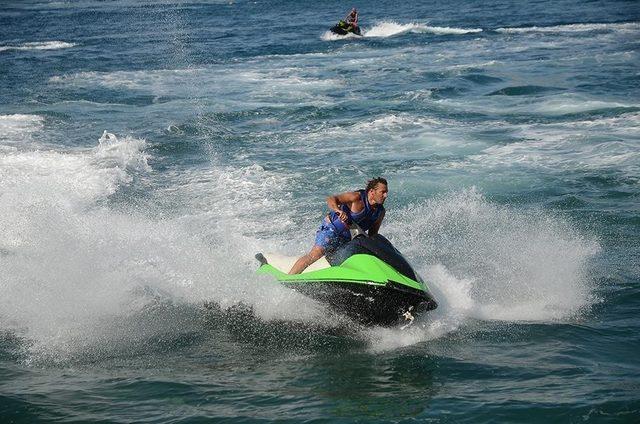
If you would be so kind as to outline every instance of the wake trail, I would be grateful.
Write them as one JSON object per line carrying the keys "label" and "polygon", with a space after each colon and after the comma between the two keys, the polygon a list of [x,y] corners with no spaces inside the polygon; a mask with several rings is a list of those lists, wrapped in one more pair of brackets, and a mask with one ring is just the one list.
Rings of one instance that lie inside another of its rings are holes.
{"label": "wake trail", "polygon": [[[383,21],[376,24],[372,27],[368,29],[363,29],[363,38],[387,38],[409,33],[417,34],[448,35],[462,35],[466,34],[479,33],[483,31],[481,28],[465,28],[447,27],[431,26],[419,23],[410,23],[404,24],[392,21]],[[346,39],[357,39],[361,37],[354,34],[340,35],[328,31],[323,34],[322,39],[326,41],[332,41]]]}

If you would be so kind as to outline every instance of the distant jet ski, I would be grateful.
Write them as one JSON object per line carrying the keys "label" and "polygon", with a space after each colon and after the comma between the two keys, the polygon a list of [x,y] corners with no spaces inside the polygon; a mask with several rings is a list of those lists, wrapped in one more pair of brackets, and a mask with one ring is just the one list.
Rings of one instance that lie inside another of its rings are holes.
{"label": "distant jet ski", "polygon": [[330,28],[330,31],[336,34],[341,35],[346,35],[351,33],[362,37],[362,34],[359,26],[355,26],[348,24],[345,20],[340,20],[336,25]]}
{"label": "distant jet ski", "polygon": [[370,237],[358,235],[329,258],[322,258],[310,266],[302,274],[292,275],[286,274],[297,258],[271,254],[257,254],[256,258],[261,264],[257,273],[273,275],[280,283],[316,300],[325,303],[338,312],[346,315],[363,324],[388,326],[412,323],[415,315],[436,308],[437,304],[423,280],[416,273],[399,251],[384,237],[378,234]]}

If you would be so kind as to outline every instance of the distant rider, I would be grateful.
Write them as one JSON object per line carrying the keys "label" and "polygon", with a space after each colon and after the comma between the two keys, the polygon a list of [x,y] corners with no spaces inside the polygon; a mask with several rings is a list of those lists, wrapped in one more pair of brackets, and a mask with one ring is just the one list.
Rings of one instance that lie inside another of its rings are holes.
{"label": "distant rider", "polygon": [[362,190],[341,193],[327,197],[326,202],[331,212],[325,217],[316,233],[315,243],[310,252],[298,259],[289,272],[289,274],[298,274],[326,254],[332,254],[340,247],[352,240],[349,228],[350,224],[355,223],[370,236],[377,234],[385,214],[384,203],[388,195],[388,185],[386,179],[379,177],[367,182],[366,188]]}
{"label": "distant rider", "polygon": [[352,9],[345,19],[345,22],[353,28],[354,30],[358,28],[358,13],[356,8],[352,8]]}

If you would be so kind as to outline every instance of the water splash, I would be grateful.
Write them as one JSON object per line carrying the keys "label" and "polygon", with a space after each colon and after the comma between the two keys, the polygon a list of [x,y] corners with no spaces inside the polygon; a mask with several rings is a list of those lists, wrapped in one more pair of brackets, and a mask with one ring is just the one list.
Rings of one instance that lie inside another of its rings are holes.
{"label": "water splash", "polygon": [[364,36],[367,37],[390,37],[406,33],[426,33],[438,35],[459,35],[482,32],[482,29],[478,28],[457,28],[432,26],[416,23],[402,24],[391,21],[384,21],[377,24],[370,29],[365,31]]}
{"label": "water splash", "polygon": [[[368,29],[364,28],[361,33],[363,37],[382,38],[386,38],[408,33],[423,33],[439,35],[459,35],[482,32],[482,28],[459,28],[430,26],[418,23],[412,23],[404,24],[391,21],[383,21],[376,24],[372,27]],[[347,39],[357,39],[362,37],[353,34],[339,35],[327,30],[320,38],[325,41],[331,41]]]}
{"label": "water splash", "polygon": [[143,152],[146,146],[145,140],[131,137],[125,137],[121,139],[105,130],[98,141],[99,145],[95,153],[95,159],[101,162],[105,162],[104,165],[109,168],[118,167],[122,169],[130,168],[139,171],[150,172],[151,168],[148,163],[149,155]]}
{"label": "water splash", "polygon": [[[160,210],[130,206],[109,207],[108,197],[131,183],[134,175],[152,172],[147,160],[146,141],[130,137],[120,137],[105,131],[94,148],[68,151],[30,151],[0,156],[0,194],[0,226],[5,229],[0,236],[0,289],[3,293],[0,303],[0,327],[24,339],[24,354],[27,361],[68,361],[88,355],[93,358],[120,354],[146,346],[148,339],[174,339],[199,330],[201,314],[193,311],[212,301],[223,309],[242,303],[251,308],[256,315],[266,320],[322,320],[326,312],[322,306],[274,283],[259,280],[254,273],[257,265],[252,259],[261,241],[243,235],[237,223],[237,209],[226,215],[220,212],[229,208],[229,194],[235,190],[239,197],[270,181],[262,181],[263,169],[254,167],[233,172],[223,167],[217,168],[216,178],[207,181],[208,173],[200,174],[198,181],[182,180],[183,191],[202,193],[203,181],[219,194],[221,185],[225,187],[224,195],[212,195],[197,213],[187,205],[191,213],[165,218]],[[190,199],[190,194],[183,196],[174,194],[174,201]],[[249,200],[238,204],[238,208],[251,208]],[[206,207],[218,212],[202,212]]]}
{"label": "water splash", "polygon": [[0,148],[14,148],[30,140],[32,135],[43,128],[45,119],[39,115],[17,114],[11,115],[0,115]]}
{"label": "water splash", "polygon": [[[519,209],[489,202],[475,188],[442,196],[418,204],[411,205],[398,212],[388,229],[395,236],[393,241],[404,252],[423,274],[439,303],[437,310],[421,318],[418,325],[407,333],[394,329],[372,331],[369,336],[374,350],[386,350],[434,339],[464,327],[470,320],[494,320],[512,322],[546,322],[571,319],[597,301],[589,274],[591,261],[600,249],[596,241],[582,234],[565,218],[546,211]],[[405,229],[411,221],[411,231]]]}

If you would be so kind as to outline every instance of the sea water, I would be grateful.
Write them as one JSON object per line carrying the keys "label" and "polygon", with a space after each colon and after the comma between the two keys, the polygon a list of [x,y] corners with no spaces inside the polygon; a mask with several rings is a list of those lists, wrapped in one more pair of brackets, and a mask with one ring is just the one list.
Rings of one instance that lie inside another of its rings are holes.
{"label": "sea water", "polygon": [[[342,2],[244,1],[6,1],[0,2],[0,422],[423,422],[637,422],[640,418],[640,288],[640,5],[635,1],[483,1],[413,2],[371,1],[358,4],[364,37],[334,35],[327,31],[353,6]],[[364,327],[256,273],[256,251],[298,255],[310,249],[329,194],[358,189],[377,175],[389,179],[387,213],[381,229],[427,281],[440,306],[405,329]]]}

